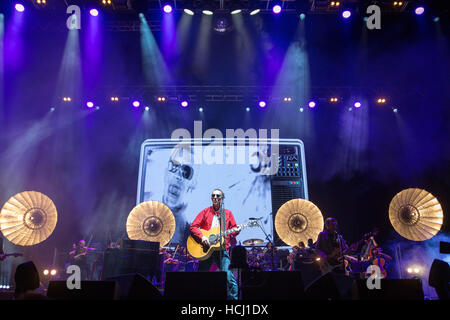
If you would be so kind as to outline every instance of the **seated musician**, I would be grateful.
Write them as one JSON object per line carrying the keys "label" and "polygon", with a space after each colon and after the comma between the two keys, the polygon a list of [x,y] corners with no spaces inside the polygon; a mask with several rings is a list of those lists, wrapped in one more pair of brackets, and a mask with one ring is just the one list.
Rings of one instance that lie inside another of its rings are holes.
{"label": "seated musician", "polygon": [[317,253],[320,257],[320,265],[322,273],[324,274],[330,271],[335,271],[344,272],[343,268],[342,253],[341,248],[344,252],[348,248],[346,244],[344,239],[337,233],[337,220],[333,218],[326,218],[324,225],[324,230],[319,234],[318,239],[316,243],[316,249]]}
{"label": "seated musician", "polygon": [[81,280],[85,280],[89,279],[90,274],[89,265],[87,259],[87,255],[90,249],[91,250],[96,250],[93,248],[88,248],[86,245],[85,240],[79,240],[77,244],[74,244],[72,249],[69,253],[69,258],[71,266],[72,265],[76,265],[80,268],[81,272]]}
{"label": "seated musician", "polygon": [[[193,236],[198,239],[201,240],[202,244],[208,247],[210,246],[209,239],[203,235],[200,229],[209,230],[214,227],[221,227],[221,205],[224,198],[224,194],[222,190],[218,189],[214,189],[211,196],[212,200],[212,206],[204,209],[199,213],[190,226],[190,230]],[[222,253],[222,258],[220,261],[220,251],[218,250],[213,253],[209,259],[198,262],[198,271],[210,271],[212,265],[215,264],[221,266],[221,270],[227,272],[228,292],[228,299],[238,300],[238,289],[236,280],[232,271],[228,268],[230,264],[229,251],[231,238],[237,236],[240,230],[238,232],[230,233],[225,239],[225,249]],[[237,227],[233,214],[230,210],[224,209],[226,230]]]}
{"label": "seated musician", "polygon": [[377,247],[373,247],[370,252],[369,255],[369,261],[372,263],[375,259],[382,258],[383,258],[389,261],[392,260],[392,257],[382,252],[381,248]]}

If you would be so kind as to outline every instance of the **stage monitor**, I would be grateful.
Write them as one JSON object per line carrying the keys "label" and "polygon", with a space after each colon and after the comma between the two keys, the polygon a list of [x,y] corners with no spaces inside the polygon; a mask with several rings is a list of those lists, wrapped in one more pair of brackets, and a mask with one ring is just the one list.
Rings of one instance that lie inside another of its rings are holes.
{"label": "stage monitor", "polygon": [[237,238],[238,244],[248,239],[261,239],[267,242],[264,230],[275,244],[279,246],[287,245],[278,238],[274,229],[274,215],[285,202],[297,198],[308,199],[304,146],[300,140],[288,139],[231,139],[225,138],[212,140],[200,139],[185,139],[176,141],[169,139],[151,139],[144,141],[141,147],[137,197],[137,203],[153,200],[162,202],[170,208],[176,218],[176,226],[173,238],[168,245],[180,244],[184,245],[190,233],[189,226],[198,213],[205,208],[211,206],[211,193],[215,187],[221,189],[225,193],[224,206],[233,212],[237,224],[243,224],[251,218],[261,218],[261,224],[264,229],[257,227],[243,229]]}

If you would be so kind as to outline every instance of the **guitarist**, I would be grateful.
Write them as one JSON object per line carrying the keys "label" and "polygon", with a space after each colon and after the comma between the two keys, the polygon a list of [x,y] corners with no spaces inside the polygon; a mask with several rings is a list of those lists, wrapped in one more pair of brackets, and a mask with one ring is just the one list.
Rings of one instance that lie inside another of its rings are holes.
{"label": "guitarist", "polygon": [[[204,246],[209,247],[210,245],[208,238],[202,234],[202,233],[199,229],[209,230],[213,227],[221,226],[221,207],[224,196],[223,190],[218,189],[214,189],[211,196],[212,202],[212,206],[204,209],[199,213],[190,226],[191,235],[201,241]],[[228,269],[230,262],[229,254],[230,242],[232,237],[236,237],[240,230],[230,234],[224,239],[225,249],[222,253],[222,259],[220,262],[221,251],[215,251],[210,258],[199,262],[198,267],[198,271],[209,271],[213,263],[221,267],[221,271],[227,271],[228,293],[228,299],[238,300],[238,289],[236,280],[232,271]],[[222,229],[223,231],[237,227],[233,214],[230,210],[224,209],[225,219],[225,228]]]}
{"label": "guitarist", "polygon": [[324,223],[324,230],[319,234],[318,239],[316,245],[316,249],[317,253],[321,256],[321,261],[320,265],[322,274],[324,274],[330,271],[330,266],[333,271],[336,269],[343,271],[340,267],[344,261],[341,260],[342,254],[342,249],[344,252],[348,249],[344,239],[337,233],[337,226],[338,224],[336,218],[327,218]]}

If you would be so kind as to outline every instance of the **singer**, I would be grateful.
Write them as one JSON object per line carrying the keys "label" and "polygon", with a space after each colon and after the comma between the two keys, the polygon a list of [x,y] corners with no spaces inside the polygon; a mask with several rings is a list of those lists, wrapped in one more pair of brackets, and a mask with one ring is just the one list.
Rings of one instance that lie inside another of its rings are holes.
{"label": "singer", "polygon": [[[198,239],[206,246],[210,246],[208,238],[203,235],[200,229],[209,230],[213,227],[221,227],[222,232],[237,227],[233,214],[230,210],[224,209],[223,202],[225,196],[222,190],[218,189],[214,189],[211,196],[212,206],[204,209],[199,213],[192,223],[190,227],[191,234]],[[230,234],[226,237],[222,249],[214,252],[209,259],[199,262],[198,271],[209,271],[213,263],[217,265],[221,271],[227,272],[228,292],[228,299],[233,300],[238,300],[238,288],[236,280],[231,270],[228,269],[230,262],[229,253],[230,243],[231,239],[237,236],[241,229],[238,226],[238,231]]]}
{"label": "singer", "polygon": [[316,245],[316,249],[317,253],[321,256],[320,265],[322,274],[332,271],[345,272],[344,267],[341,268],[341,266],[346,266],[343,263],[343,254],[348,248],[342,236],[337,233],[337,228],[338,224],[336,218],[327,218],[324,223],[324,230],[318,235],[318,239]]}

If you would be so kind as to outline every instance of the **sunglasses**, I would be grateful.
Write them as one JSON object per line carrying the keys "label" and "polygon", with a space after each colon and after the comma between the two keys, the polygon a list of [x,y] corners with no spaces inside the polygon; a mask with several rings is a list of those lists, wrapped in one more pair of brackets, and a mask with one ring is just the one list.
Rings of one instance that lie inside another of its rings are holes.
{"label": "sunglasses", "polygon": [[223,196],[220,194],[212,194],[211,197],[214,198],[220,198]]}
{"label": "sunglasses", "polygon": [[183,178],[188,180],[192,179],[193,175],[193,168],[187,165],[181,165],[170,160],[169,162],[169,166],[168,168],[169,172],[175,173],[179,171],[180,171]]}

